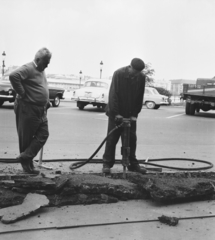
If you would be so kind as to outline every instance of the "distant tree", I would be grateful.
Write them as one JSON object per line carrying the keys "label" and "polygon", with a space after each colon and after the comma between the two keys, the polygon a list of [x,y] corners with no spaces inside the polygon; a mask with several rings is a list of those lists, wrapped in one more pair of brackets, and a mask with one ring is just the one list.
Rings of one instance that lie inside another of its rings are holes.
{"label": "distant tree", "polygon": [[153,87],[162,95],[166,95],[164,96],[171,97],[172,95],[172,93],[166,89],[161,87]]}
{"label": "distant tree", "polygon": [[152,77],[154,75],[155,71],[155,70],[151,68],[151,63],[146,63],[143,72],[146,76],[147,77],[146,80],[146,86],[151,86],[153,84],[154,80]]}

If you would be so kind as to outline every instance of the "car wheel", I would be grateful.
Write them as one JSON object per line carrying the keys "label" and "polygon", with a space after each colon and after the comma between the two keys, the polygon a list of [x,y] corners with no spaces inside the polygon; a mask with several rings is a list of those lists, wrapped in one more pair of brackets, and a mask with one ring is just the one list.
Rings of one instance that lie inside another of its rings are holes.
{"label": "car wheel", "polygon": [[190,103],[186,101],[185,113],[188,115],[190,115],[190,106],[191,104]]}
{"label": "car wheel", "polygon": [[60,99],[59,96],[57,96],[53,99],[55,100],[52,102],[53,107],[58,107],[60,103]]}
{"label": "car wheel", "polygon": [[160,107],[160,105],[155,105],[154,109],[159,109]]}
{"label": "car wheel", "polygon": [[4,101],[2,100],[0,100],[0,107],[3,105]]}
{"label": "car wheel", "polygon": [[196,110],[195,104],[190,104],[190,115],[194,115],[195,113],[195,108]]}
{"label": "car wheel", "polygon": [[156,105],[154,102],[150,101],[148,102],[146,102],[146,107],[149,109],[154,109]]}
{"label": "car wheel", "polygon": [[200,108],[198,107],[194,110],[198,113],[200,112]]}
{"label": "car wheel", "polygon": [[102,105],[102,110],[105,111],[106,111],[106,108],[107,104],[103,104],[105,105]]}
{"label": "car wheel", "polygon": [[83,110],[85,106],[82,104],[81,105],[80,104],[78,108],[80,109],[78,110]]}
{"label": "car wheel", "polygon": [[77,108],[78,106],[79,110],[83,110],[86,105],[87,104],[82,103],[84,102],[77,101]]}

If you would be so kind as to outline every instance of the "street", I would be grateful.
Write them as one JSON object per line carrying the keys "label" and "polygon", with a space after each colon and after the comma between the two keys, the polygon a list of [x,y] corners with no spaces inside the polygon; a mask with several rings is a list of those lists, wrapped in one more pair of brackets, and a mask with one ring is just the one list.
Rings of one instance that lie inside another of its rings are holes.
{"label": "street", "polygon": [[[215,137],[214,133],[215,125],[215,114],[213,111],[207,112],[201,112],[194,116],[189,116],[185,115],[183,106],[162,106],[157,110],[149,110],[144,105],[140,114],[139,114],[137,126],[137,159],[156,158],[188,158],[199,159],[209,161],[215,164],[214,156],[215,152],[214,146],[215,144]],[[76,102],[66,101],[62,101],[58,108],[51,107],[48,111],[48,115],[50,135],[44,149],[43,159],[60,159],[89,158],[106,136],[107,132],[107,117],[103,111],[90,105],[86,106],[84,110],[79,110],[76,106]],[[12,103],[5,104],[0,108],[1,122],[0,120],[1,128],[0,142],[1,146],[0,153],[0,158],[15,158],[18,154],[18,142],[15,124],[15,117]],[[121,159],[120,146],[120,141],[117,146],[116,155],[116,159]],[[191,163],[179,162],[175,163],[171,162],[171,164],[183,166],[187,165],[191,166]],[[95,158],[102,158],[104,150],[103,146]]]}
{"label": "street", "polygon": [[[50,207],[42,209],[37,213],[13,224],[7,224],[0,223],[0,238],[7,240],[15,238],[22,240],[29,239],[33,240],[40,239],[75,239],[79,240],[86,239],[114,239],[119,240],[132,239],[165,240],[176,239],[193,240],[200,239],[211,240],[215,238],[214,223],[215,206],[213,200],[196,202],[163,205],[157,204],[150,200],[133,200],[131,201],[122,201],[112,204],[75,205],[58,207]],[[138,118],[138,127],[137,134],[138,138],[137,155],[138,159],[155,158],[189,158],[205,160],[215,164],[214,157],[215,152],[214,148],[215,140],[214,134],[215,124],[214,120],[215,116],[213,112],[204,113],[200,112],[197,116],[185,116],[183,106],[162,106],[157,110],[149,110],[144,106]],[[50,108],[48,113],[50,136],[44,148],[43,159],[64,159],[89,158],[105,137],[107,132],[107,117],[101,110],[88,106],[84,110],[80,111],[74,102],[62,101],[58,108]],[[13,108],[13,104],[4,104],[0,111],[1,118],[0,153],[0,158],[15,158],[18,154],[18,145]],[[157,217],[163,214],[183,218],[177,227],[170,227],[157,221]],[[100,172],[102,167],[100,164],[88,164],[74,172]],[[198,167],[203,165],[190,162],[170,161],[165,163],[172,166],[189,167]],[[50,163],[54,170],[58,169],[69,172],[69,162]],[[120,150],[121,144],[119,143],[117,149],[116,158],[121,159]],[[96,154],[96,158],[102,158],[104,147]],[[122,166],[114,166],[113,171],[122,171]],[[3,168],[9,165],[13,166],[18,164],[1,164]]]}

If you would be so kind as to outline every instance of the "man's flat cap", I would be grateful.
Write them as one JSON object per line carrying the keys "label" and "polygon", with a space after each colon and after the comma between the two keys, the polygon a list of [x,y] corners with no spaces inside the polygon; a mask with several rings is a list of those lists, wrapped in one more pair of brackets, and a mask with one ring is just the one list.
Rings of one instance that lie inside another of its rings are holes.
{"label": "man's flat cap", "polygon": [[133,60],[132,58],[131,65],[134,69],[138,71],[142,71],[145,67],[145,63],[143,62],[144,61],[138,58],[134,58]]}

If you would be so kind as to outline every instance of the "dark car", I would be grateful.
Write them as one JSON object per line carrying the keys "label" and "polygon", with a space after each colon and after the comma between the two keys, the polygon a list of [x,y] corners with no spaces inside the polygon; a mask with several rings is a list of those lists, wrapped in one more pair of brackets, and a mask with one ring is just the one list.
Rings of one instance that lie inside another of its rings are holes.
{"label": "dark car", "polygon": [[49,96],[50,102],[51,102],[53,107],[58,107],[60,103],[60,99],[64,99],[63,95],[65,91],[65,89],[58,87],[52,86],[48,86],[49,90]]}
{"label": "dark car", "polygon": [[[14,102],[16,94],[11,85],[8,76],[6,76],[1,79],[0,82],[0,108],[4,103],[5,102]],[[49,86],[48,85],[49,91],[49,97],[53,107],[58,107],[60,103],[60,99],[64,99],[63,96],[65,89],[59,87]]]}

